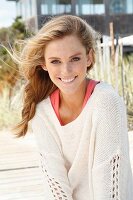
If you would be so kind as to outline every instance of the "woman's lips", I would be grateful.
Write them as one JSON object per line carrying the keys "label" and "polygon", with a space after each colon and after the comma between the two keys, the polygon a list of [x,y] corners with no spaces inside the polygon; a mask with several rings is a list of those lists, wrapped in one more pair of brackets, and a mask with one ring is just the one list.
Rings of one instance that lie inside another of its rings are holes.
{"label": "woman's lips", "polygon": [[70,82],[74,81],[77,76],[69,78],[59,78],[62,82],[66,83],[70,83]]}

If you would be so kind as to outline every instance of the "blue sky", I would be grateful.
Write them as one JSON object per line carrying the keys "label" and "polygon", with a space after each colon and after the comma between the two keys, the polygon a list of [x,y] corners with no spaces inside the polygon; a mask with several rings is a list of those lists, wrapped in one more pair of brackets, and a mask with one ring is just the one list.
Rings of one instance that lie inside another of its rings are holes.
{"label": "blue sky", "polygon": [[16,16],[16,5],[15,1],[0,0],[0,28],[3,27],[7,27],[11,25],[14,20]]}

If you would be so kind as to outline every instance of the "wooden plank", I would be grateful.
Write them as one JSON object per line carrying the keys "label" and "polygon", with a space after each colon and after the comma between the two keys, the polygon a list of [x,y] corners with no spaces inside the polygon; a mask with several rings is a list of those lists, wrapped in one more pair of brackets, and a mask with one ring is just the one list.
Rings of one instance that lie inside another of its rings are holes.
{"label": "wooden plank", "polygon": [[37,166],[39,166],[39,158],[38,149],[36,145],[35,140],[32,134],[25,137],[26,138],[17,139],[13,137],[14,136],[5,131],[2,132],[0,132],[0,200],[44,200],[43,180],[42,178],[41,169]]}

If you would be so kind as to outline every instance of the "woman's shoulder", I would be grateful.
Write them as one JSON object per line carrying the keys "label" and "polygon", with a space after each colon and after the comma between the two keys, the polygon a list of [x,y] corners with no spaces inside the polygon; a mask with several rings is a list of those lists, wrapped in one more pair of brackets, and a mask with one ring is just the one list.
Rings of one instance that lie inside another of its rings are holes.
{"label": "woman's shoulder", "polygon": [[41,117],[45,115],[46,112],[49,112],[50,106],[50,98],[48,97],[45,99],[44,99],[36,105],[36,109],[35,116],[41,116]]}
{"label": "woman's shoulder", "polygon": [[109,92],[113,91],[111,92],[115,91],[114,87],[110,84],[106,82],[102,81],[98,81],[100,82],[96,85],[96,88],[98,88],[98,91],[103,92],[109,91]]}
{"label": "woman's shoulder", "polygon": [[95,93],[99,94],[99,95],[103,96],[104,94],[113,96],[116,95],[114,96],[119,96],[120,97],[118,93],[112,85],[106,82],[100,81],[101,82],[97,84],[95,88]]}
{"label": "woman's shoulder", "polygon": [[111,84],[101,81],[100,82],[100,83],[96,85],[94,92],[94,94],[97,105],[108,106],[106,105],[111,106],[117,104],[121,104],[125,103],[123,101],[123,99]]}

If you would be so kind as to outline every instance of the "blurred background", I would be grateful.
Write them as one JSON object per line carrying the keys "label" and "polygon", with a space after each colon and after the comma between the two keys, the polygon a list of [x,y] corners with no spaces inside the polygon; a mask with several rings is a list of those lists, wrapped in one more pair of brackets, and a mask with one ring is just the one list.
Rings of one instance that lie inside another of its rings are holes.
{"label": "blurred background", "polygon": [[17,46],[17,42],[25,39],[36,33],[47,20],[53,16],[64,14],[71,14],[79,16],[84,19],[97,31],[101,34],[101,39],[97,43],[97,48],[96,63],[94,67],[90,72],[89,77],[106,82],[112,85],[119,94],[124,100],[127,109],[128,129],[130,149],[130,157],[133,170],[133,24],[133,0],[1,0],[0,3],[0,199],[5,200],[17,199],[30,200],[42,200],[44,199],[42,186],[43,184],[38,166],[38,156],[36,155],[37,149],[33,136],[31,134],[28,138],[15,140],[10,136],[10,128],[21,119],[22,95],[24,81],[19,72],[19,66],[15,64],[4,46],[13,53],[12,48],[16,48],[19,52],[19,46]]}

